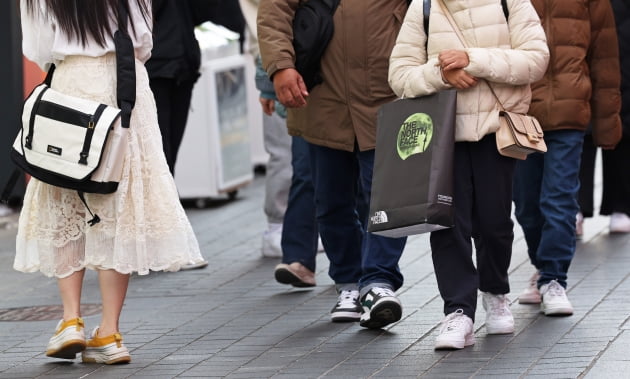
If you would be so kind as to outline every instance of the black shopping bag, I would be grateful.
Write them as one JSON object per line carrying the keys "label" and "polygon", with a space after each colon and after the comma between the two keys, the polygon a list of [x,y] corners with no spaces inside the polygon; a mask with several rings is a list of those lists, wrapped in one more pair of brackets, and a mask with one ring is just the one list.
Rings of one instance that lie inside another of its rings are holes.
{"label": "black shopping bag", "polygon": [[398,100],[384,105],[379,110],[378,117],[376,146],[372,185],[368,231],[372,233],[389,237],[398,237],[429,232],[450,227],[454,224],[452,207],[453,197],[453,163],[456,103],[456,90],[447,90],[428,96]]}

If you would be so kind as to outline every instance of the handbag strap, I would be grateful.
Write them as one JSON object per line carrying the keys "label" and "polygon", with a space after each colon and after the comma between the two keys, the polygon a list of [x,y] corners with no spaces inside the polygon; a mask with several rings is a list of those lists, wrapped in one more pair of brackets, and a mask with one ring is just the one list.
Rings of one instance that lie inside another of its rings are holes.
{"label": "handbag strap", "polygon": [[[454,20],[452,15],[443,2],[443,0],[437,0],[438,4],[445,15],[449,23],[452,27],[456,34],[458,38],[464,47],[465,48],[469,47],[459,27]],[[483,79],[481,80],[486,83],[486,84],[497,101],[502,111],[506,111],[501,101],[495,92],[491,84],[487,80]]]}
{"label": "handbag strap", "polygon": [[[130,125],[130,119],[132,110],[135,105],[136,95],[136,84],[135,57],[133,43],[128,33],[128,25],[129,13],[125,2],[118,0],[118,29],[114,34],[114,41],[116,58],[117,84],[117,104],[121,111],[121,126],[127,129]],[[50,87],[55,69],[55,64],[51,64],[43,83]]]}
{"label": "handbag strap", "polygon": [[130,119],[132,110],[135,105],[136,97],[136,77],[134,48],[133,43],[128,33],[128,23],[129,15],[126,2],[118,0],[118,29],[114,35],[114,41],[116,53],[117,73],[117,103],[121,111],[121,126],[127,129],[130,125]]}

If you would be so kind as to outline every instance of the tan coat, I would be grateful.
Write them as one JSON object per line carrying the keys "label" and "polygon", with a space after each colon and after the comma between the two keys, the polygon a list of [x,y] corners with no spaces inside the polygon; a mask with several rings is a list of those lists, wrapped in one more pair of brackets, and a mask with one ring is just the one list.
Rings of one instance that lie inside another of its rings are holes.
{"label": "tan coat", "polygon": [[612,147],[621,139],[621,123],[619,115],[621,101],[620,88],[620,74],[617,37],[612,9],[608,0],[563,0],[561,7],[556,0],[532,0],[546,32],[551,56],[548,70],[542,79],[532,85],[533,96],[530,112],[539,120],[545,131],[565,129],[585,130],[591,121],[593,129],[593,139],[596,145]]}
{"label": "tan coat", "polygon": [[[287,122],[290,134],[304,137],[308,142],[340,150],[353,151],[357,141],[361,152],[375,147],[377,107],[396,98],[387,81],[389,57],[407,8],[407,0],[342,0],[334,16],[335,33],[322,59],[322,75],[324,82],[311,90],[306,108],[290,109]],[[292,19],[299,0],[261,0],[258,13],[258,34],[263,66],[270,76],[281,69],[294,67],[294,55],[292,45]]]}
{"label": "tan coat", "polygon": [[[445,5],[452,15],[463,35],[469,48],[465,49],[437,1],[433,0],[431,7],[428,45],[424,29],[422,0],[412,2],[392,53],[389,78],[391,86],[400,97],[416,97],[431,94],[451,87],[442,80],[437,58],[440,51],[447,49],[463,49],[467,52],[470,62],[464,70],[473,76],[492,82],[493,88],[506,110],[522,113],[528,112],[531,97],[530,83],[541,78],[547,66],[549,55],[544,32],[539,19],[529,0],[508,0],[509,16],[509,27],[499,0],[446,0]],[[456,126],[456,141],[477,141],[497,130],[499,126],[499,105],[486,83],[481,81],[475,86],[465,90],[458,90]]]}

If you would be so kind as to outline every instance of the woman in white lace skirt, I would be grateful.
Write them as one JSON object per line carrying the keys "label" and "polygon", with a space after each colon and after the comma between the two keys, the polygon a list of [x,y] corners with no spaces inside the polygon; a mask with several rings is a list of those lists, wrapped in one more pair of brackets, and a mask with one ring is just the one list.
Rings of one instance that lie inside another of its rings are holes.
{"label": "woman in white lace skirt", "polygon": [[[91,217],[75,191],[52,186],[32,178],[28,184],[20,217],[16,245],[15,269],[24,272],[39,272],[57,279],[64,311],[63,317],[48,345],[46,355],[73,360],[80,351],[84,362],[125,363],[130,361],[129,352],[122,343],[118,324],[131,273],[147,274],[152,270],[177,271],[185,264],[203,262],[195,235],[180,203],[174,182],[163,153],[155,103],[144,66],[152,47],[151,0],[120,0],[129,12],[129,33],[134,45],[136,60],[136,102],[131,116],[128,151],[124,161],[123,176],[115,193],[106,195],[86,194],[87,205],[101,217],[101,222],[89,227],[86,221]],[[116,64],[113,34],[117,28],[118,0],[20,0],[24,55],[44,69],[52,62],[57,66],[50,87],[67,94],[116,106]],[[81,291],[85,268],[97,270],[101,292],[103,312],[101,321],[86,342],[80,310]]]}

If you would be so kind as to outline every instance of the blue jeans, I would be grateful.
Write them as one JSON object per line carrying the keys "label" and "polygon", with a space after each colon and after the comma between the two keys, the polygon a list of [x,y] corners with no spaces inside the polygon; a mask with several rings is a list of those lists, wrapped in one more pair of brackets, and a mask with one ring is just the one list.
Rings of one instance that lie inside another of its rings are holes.
{"label": "blue jeans", "polygon": [[396,290],[402,285],[403,278],[398,267],[398,261],[405,246],[406,238],[388,238],[367,233],[363,225],[365,220],[357,211],[362,199],[370,199],[373,166],[374,162],[374,150],[349,152],[310,144],[312,171],[315,187],[316,211],[320,235],[330,262],[329,274],[339,288],[356,287],[357,283],[364,289],[376,284],[386,286]]}
{"label": "blue jeans", "polygon": [[283,253],[282,262],[287,264],[299,262],[314,273],[316,266],[316,259],[318,239],[318,230],[316,222],[314,192],[309,155],[309,145],[302,137],[293,137],[291,146],[292,158],[291,162],[293,171],[289,193],[287,209],[284,215],[283,228],[281,244]]}
{"label": "blue jeans", "polygon": [[576,248],[575,223],[578,210],[577,195],[579,188],[579,171],[584,132],[577,130],[559,130],[546,132],[544,137],[548,150],[545,154],[533,153],[524,161],[518,161],[514,177],[514,191],[515,215],[524,232],[531,262],[540,272],[541,276],[538,282],[538,287],[555,279],[566,289],[567,273]]}

